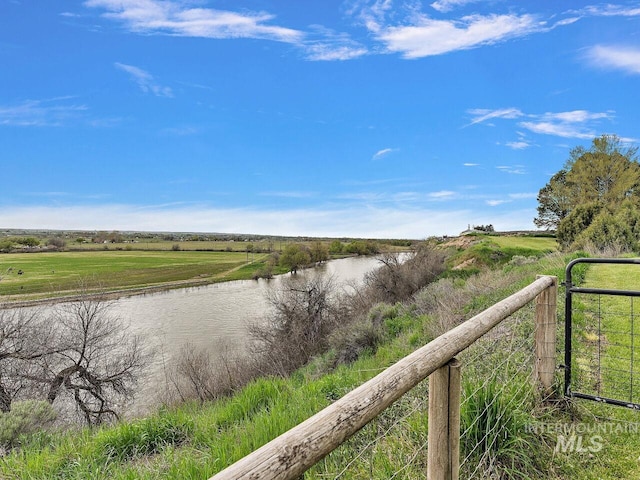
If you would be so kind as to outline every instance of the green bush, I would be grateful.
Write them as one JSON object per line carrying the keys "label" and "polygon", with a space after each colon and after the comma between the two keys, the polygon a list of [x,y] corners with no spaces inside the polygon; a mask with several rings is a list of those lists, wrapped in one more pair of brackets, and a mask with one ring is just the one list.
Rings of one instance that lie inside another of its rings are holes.
{"label": "green bush", "polygon": [[351,363],[358,359],[364,353],[375,353],[377,347],[383,339],[383,336],[380,328],[367,321],[361,321],[349,325],[334,332],[330,339],[330,347],[335,351],[334,362],[334,367],[339,364],[346,364]]}
{"label": "green bush", "polygon": [[47,401],[27,400],[25,401],[13,402],[11,411],[7,412],[0,412],[0,444],[9,448],[17,446],[20,442],[22,437],[31,435],[50,426],[56,418],[56,414],[52,406]]}
{"label": "green bush", "polygon": [[570,247],[579,235],[588,228],[601,211],[602,207],[599,203],[593,202],[579,205],[566,217],[559,223],[557,231],[557,238],[558,242],[562,248],[566,248]]}
{"label": "green bush", "polygon": [[640,210],[630,201],[625,201],[618,210],[613,213],[607,210],[601,211],[593,220],[587,228],[577,235],[573,247],[583,248],[589,247],[598,251],[602,251],[613,248],[623,251],[628,250],[638,250],[640,235]]}

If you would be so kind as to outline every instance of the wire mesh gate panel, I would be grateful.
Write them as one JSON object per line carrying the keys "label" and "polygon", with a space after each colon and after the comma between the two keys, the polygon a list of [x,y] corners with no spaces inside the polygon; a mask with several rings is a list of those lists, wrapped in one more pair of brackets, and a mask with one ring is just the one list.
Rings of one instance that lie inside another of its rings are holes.
{"label": "wire mesh gate panel", "polygon": [[[615,286],[640,285],[640,259],[598,259],[580,258],[569,263],[566,269],[565,338],[565,395],[593,400],[640,410],[640,286],[633,289],[620,289],[604,284],[609,279]],[[573,282],[573,268],[580,264],[607,264],[626,269],[608,278],[598,279],[598,288],[575,286]],[[629,264],[633,267],[622,267]]]}

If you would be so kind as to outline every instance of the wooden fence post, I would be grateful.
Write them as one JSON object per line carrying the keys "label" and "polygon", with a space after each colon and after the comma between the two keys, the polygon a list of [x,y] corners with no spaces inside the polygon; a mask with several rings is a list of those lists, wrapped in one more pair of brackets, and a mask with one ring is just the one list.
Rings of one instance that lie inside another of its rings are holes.
{"label": "wooden fence post", "polygon": [[535,377],[542,389],[545,396],[549,396],[553,394],[553,386],[556,363],[556,327],[557,277],[554,277],[554,283],[543,291],[536,297],[535,350],[535,369],[534,373]]}
{"label": "wooden fence post", "polygon": [[460,404],[461,390],[460,371],[461,363],[453,357],[447,364],[433,372],[429,377],[428,445],[427,458],[427,480],[458,480],[459,476],[460,438]]}

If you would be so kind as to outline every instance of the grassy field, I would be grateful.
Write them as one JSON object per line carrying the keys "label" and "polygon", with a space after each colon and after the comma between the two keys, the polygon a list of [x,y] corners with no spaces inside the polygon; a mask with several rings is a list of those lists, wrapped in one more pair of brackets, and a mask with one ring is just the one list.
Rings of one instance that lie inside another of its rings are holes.
{"label": "grassy field", "polygon": [[558,246],[555,238],[547,237],[507,236],[501,236],[497,235],[488,237],[488,239],[503,248],[511,248],[528,249],[540,252],[551,252],[556,251]]}
{"label": "grassy field", "polygon": [[168,241],[156,239],[142,239],[134,242],[118,242],[105,244],[88,242],[80,243],[72,242],[68,242],[65,248],[66,250],[81,251],[118,250],[143,250],[164,251],[177,250],[196,251],[245,252],[249,249],[259,251],[268,251],[281,250],[287,242],[265,241],[246,242],[240,241],[209,241],[205,240],[193,241]]}
{"label": "grassy field", "polygon": [[[633,347],[633,342],[638,343],[638,326],[633,326],[634,311],[632,298],[619,296],[575,295],[574,300],[574,334],[573,391],[640,403],[640,376],[634,372],[640,365],[640,349]],[[602,404],[586,400],[578,400],[576,404],[576,416],[574,423],[585,428],[598,429],[603,425],[612,426],[614,432],[600,431],[602,450],[596,453],[589,452],[575,453],[566,459],[564,469],[575,478],[594,480],[601,479],[640,479],[640,411]],[[604,289],[640,290],[640,265],[619,265],[593,264],[588,267],[585,281],[581,286]]]}
{"label": "grassy field", "polygon": [[[158,251],[98,250],[100,251],[8,254],[0,255],[0,295],[5,296],[55,295],[77,289],[79,279],[89,279],[90,283],[97,284],[108,290],[124,288],[133,288],[154,286],[179,282],[209,282],[240,278],[250,278],[253,272],[262,265],[268,254],[249,254],[238,252]],[[249,265],[238,275],[239,268]]]}

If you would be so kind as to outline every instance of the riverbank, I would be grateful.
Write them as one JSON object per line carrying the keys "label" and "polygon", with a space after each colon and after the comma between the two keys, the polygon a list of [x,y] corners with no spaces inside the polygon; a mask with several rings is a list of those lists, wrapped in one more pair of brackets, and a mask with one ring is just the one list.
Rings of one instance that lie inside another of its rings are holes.
{"label": "riverbank", "polygon": [[[0,256],[0,301],[4,307],[17,307],[71,301],[85,294],[106,294],[110,299],[175,289],[202,286],[226,281],[251,279],[257,271],[264,268],[269,254],[255,254],[250,257],[245,253],[235,252],[218,252],[170,251],[156,252],[94,251],[90,252],[72,252],[5,254]],[[282,273],[286,270],[276,268],[274,273]]]}
{"label": "riverbank", "polygon": [[[13,478],[84,478],[107,479],[206,478],[328,405],[408,353],[431,340],[444,316],[429,308],[449,306],[469,317],[530,282],[539,274],[563,275],[565,265],[572,258],[556,255],[524,263],[512,262],[506,267],[465,281],[445,279],[422,292],[404,306],[388,306],[383,322],[384,340],[375,351],[365,351],[351,364],[334,367],[332,352],[320,356],[289,378],[259,379],[237,392],[235,396],[215,402],[193,403],[163,409],[145,418],[112,426],[60,435],[40,435],[21,452],[4,457],[0,465],[0,473]],[[577,401],[568,415],[549,406],[536,408],[537,401],[527,389],[519,390],[514,387],[529,384],[531,365],[528,340],[532,334],[532,318],[525,311],[512,326],[501,328],[484,347],[463,358],[463,378],[468,386],[464,393],[462,421],[466,422],[462,442],[463,473],[470,478],[484,477],[483,463],[494,472],[509,473],[517,465],[519,478],[562,479],[568,478],[603,479],[636,478],[637,463],[626,459],[639,445],[631,430],[614,435],[603,434],[604,450],[593,453],[566,451],[554,452],[555,439],[537,437],[537,430],[525,426],[557,425],[573,428],[599,427],[594,412],[612,422],[636,422],[632,411]],[[310,471],[308,478],[412,478],[424,475],[425,445],[428,424],[425,387],[418,387]],[[474,403],[467,397],[470,391],[476,395],[479,389],[493,389],[486,396],[498,409],[500,442],[484,444],[474,450]],[[435,305],[432,298],[447,300]]]}

